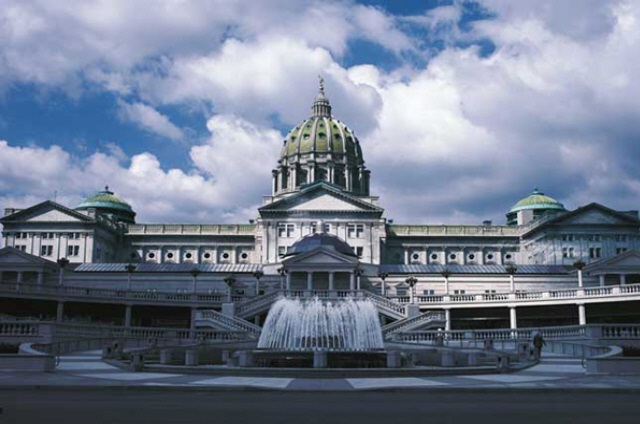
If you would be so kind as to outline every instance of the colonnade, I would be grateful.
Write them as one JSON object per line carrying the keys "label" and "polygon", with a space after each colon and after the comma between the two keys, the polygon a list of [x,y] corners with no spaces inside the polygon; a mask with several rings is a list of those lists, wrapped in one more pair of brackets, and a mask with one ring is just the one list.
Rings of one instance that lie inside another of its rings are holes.
{"label": "colonnade", "polygon": [[310,291],[319,289],[314,286],[314,275],[324,273],[328,274],[328,290],[331,291],[336,290],[335,284],[336,274],[349,274],[349,290],[361,290],[360,275],[355,270],[349,271],[316,271],[312,270],[300,271],[295,271],[289,270],[286,274],[286,279],[285,290],[291,290],[292,288],[293,273],[306,273],[306,290]]}

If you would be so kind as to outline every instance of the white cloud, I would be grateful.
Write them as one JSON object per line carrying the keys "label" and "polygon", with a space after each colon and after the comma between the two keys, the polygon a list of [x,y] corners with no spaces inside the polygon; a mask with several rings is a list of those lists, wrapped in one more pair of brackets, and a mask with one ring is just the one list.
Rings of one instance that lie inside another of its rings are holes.
{"label": "white cloud", "polygon": [[184,135],[183,131],[172,123],[167,116],[160,113],[152,107],[142,103],[137,102],[133,103],[127,103],[123,101],[119,101],[119,115],[122,119],[133,123],[145,130],[176,141],[183,139]]}
{"label": "white cloud", "polygon": [[82,198],[107,185],[134,207],[143,222],[189,222],[210,221],[243,222],[254,217],[262,195],[270,194],[270,166],[275,164],[281,135],[277,131],[261,128],[234,116],[215,116],[207,123],[212,135],[205,144],[191,147],[191,155],[194,165],[188,172],[178,169],[165,170],[156,156],[147,152],[135,155],[122,164],[121,151],[109,153],[97,152],[85,157],[74,157],[56,145],[49,148],[11,146],[7,141],[0,141],[0,191],[12,194],[0,197],[3,207],[25,207],[53,197],[54,192],[58,192],[58,201],[71,207],[80,202]]}

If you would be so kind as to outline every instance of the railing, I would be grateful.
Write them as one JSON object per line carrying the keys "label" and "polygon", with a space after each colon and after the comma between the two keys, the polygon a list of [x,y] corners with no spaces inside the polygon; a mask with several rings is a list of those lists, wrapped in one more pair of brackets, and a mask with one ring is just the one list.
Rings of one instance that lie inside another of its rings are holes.
{"label": "railing", "polygon": [[257,313],[269,308],[279,297],[283,295],[283,292],[273,292],[265,295],[256,297],[239,304],[235,307],[235,314],[241,317],[246,317],[251,316],[251,314]]}
{"label": "railing", "polygon": [[398,236],[409,236],[413,235],[418,236],[467,235],[498,236],[518,236],[520,232],[519,227],[486,225],[476,226],[450,225],[390,225],[390,231]]}
{"label": "railing", "polygon": [[255,225],[250,224],[230,225],[215,225],[179,224],[130,224],[128,228],[128,233],[133,235],[136,234],[176,234],[187,235],[214,234],[218,235],[233,234],[253,235],[255,231]]}
{"label": "railing", "polygon": [[429,311],[427,312],[412,318],[402,319],[382,327],[383,336],[388,336],[389,334],[403,330],[409,330],[428,323],[443,322],[445,319],[445,313],[438,311]]}
{"label": "railing", "polygon": [[[513,304],[546,304],[567,303],[575,301],[597,302],[601,299],[614,298],[618,301],[640,300],[640,284],[615,286],[580,288],[534,292],[437,295],[415,296],[415,301],[422,306],[481,307],[505,306]],[[66,286],[54,286],[9,282],[2,282],[0,286],[0,294],[5,293],[25,297],[64,299],[82,299],[106,302],[152,303],[198,306],[218,306],[227,301],[227,296],[223,294],[195,293],[176,293],[147,290],[142,291]],[[296,290],[271,292],[264,296],[253,297],[233,296],[231,301],[236,302],[237,314],[244,317],[267,308],[281,295],[296,297],[311,297],[316,296],[324,299],[365,296],[370,299],[382,310],[397,318],[405,316],[405,305],[411,301],[409,296],[389,298],[366,291],[338,290],[329,291],[313,290]]]}
{"label": "railing", "polygon": [[364,291],[364,296],[371,300],[378,308],[400,319],[406,317],[406,307],[398,303],[387,298],[373,293],[368,291]]}
{"label": "railing", "polygon": [[0,335],[5,337],[10,336],[28,336],[37,337],[41,334],[39,331],[40,327],[39,323],[35,322],[31,322],[19,321],[15,322],[7,321],[0,321]]}
{"label": "railing", "polygon": [[[0,293],[7,293],[19,295],[32,295],[36,297],[77,298],[86,298],[123,301],[138,301],[158,303],[207,304],[215,303],[220,304],[226,302],[228,298],[226,294],[197,293],[180,293],[164,292],[153,289],[142,290],[105,289],[89,287],[63,286],[51,286],[11,282],[1,282],[0,287]],[[233,296],[231,301],[238,302],[244,301],[248,298],[242,296]]]}
{"label": "railing", "polygon": [[230,330],[242,331],[246,331],[252,334],[259,334],[262,329],[258,326],[250,323],[240,318],[228,316],[212,310],[201,310],[196,312],[195,318],[196,324],[199,321],[210,321],[215,324],[220,324]]}

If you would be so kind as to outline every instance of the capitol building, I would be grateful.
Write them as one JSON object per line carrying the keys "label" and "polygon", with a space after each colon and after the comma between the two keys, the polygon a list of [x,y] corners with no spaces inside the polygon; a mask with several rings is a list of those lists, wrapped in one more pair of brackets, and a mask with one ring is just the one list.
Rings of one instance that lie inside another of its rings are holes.
{"label": "capitol building", "polygon": [[276,294],[317,295],[363,291],[374,299],[384,325],[434,311],[443,313],[442,329],[539,327],[614,322],[638,322],[640,318],[640,221],[636,210],[618,211],[594,202],[570,211],[552,197],[552,186],[534,190],[505,208],[505,223],[486,221],[478,225],[415,225],[386,219],[383,200],[370,191],[371,174],[366,165],[363,148],[349,125],[334,116],[322,82],[308,118],[290,130],[283,141],[278,160],[271,172],[271,193],[265,196],[254,220],[240,224],[137,223],[135,209],[108,187],[76,205],[64,205],[48,200],[24,209],[6,208],[0,221],[5,248],[0,249],[0,314],[62,320],[85,320],[113,325],[157,327],[193,327],[195,316],[208,309],[260,326]]}

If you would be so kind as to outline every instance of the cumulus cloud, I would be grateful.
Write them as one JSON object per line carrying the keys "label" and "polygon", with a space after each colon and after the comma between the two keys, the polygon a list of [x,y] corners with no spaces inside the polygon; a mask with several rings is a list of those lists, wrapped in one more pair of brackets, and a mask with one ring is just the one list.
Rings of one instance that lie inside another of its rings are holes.
{"label": "cumulus cloud", "polygon": [[[640,6],[637,1],[557,0],[479,0],[489,18],[470,22],[460,29],[467,0],[432,9],[419,16],[394,16],[381,9],[349,2],[286,1],[246,3],[240,0],[220,4],[216,2],[154,3],[145,14],[136,13],[128,1],[101,2],[91,8],[80,3],[10,2],[0,13],[5,24],[0,31],[0,83],[20,81],[48,85],[80,79],[129,99],[120,103],[123,115],[143,128],[176,140],[185,136],[160,109],[206,104],[210,136],[188,152],[193,165],[188,170],[164,169],[159,158],[148,152],[127,158],[113,149],[77,158],[58,147],[13,147],[5,143],[3,154],[15,161],[0,173],[0,187],[16,199],[33,192],[48,196],[54,186],[66,186],[69,193],[87,192],[104,184],[101,175],[113,175],[125,198],[131,199],[146,220],[246,219],[270,185],[270,173],[283,135],[269,127],[295,124],[306,117],[317,86],[316,74],[323,73],[335,115],[357,130],[372,177],[373,189],[396,222],[477,223],[486,218],[503,223],[505,210],[536,186],[573,208],[594,200],[618,209],[637,208],[640,180],[635,159],[640,155],[638,122],[640,111]],[[341,62],[355,39],[363,39],[399,56],[422,49],[429,62],[423,66],[401,61],[396,68],[385,70],[367,63],[348,67]],[[446,40],[442,49],[435,49],[403,25],[423,26],[429,39]],[[45,165],[28,176],[16,164],[29,163],[32,156]],[[489,56],[483,56],[473,40],[489,40],[496,48]]]}
{"label": "cumulus cloud", "polygon": [[254,217],[262,195],[270,194],[270,164],[275,164],[281,135],[277,131],[259,127],[235,116],[215,116],[207,123],[211,134],[204,144],[191,147],[192,168],[187,172],[177,168],[165,170],[156,156],[147,152],[137,154],[123,162],[120,151],[115,151],[107,145],[107,152],[96,152],[85,157],[73,156],[56,145],[48,148],[11,146],[7,141],[0,141],[0,191],[12,194],[0,197],[4,207],[25,207],[53,197],[54,192],[58,193],[58,201],[72,207],[83,198],[107,184],[120,196],[131,203],[142,221],[161,222],[235,221],[243,222]]}
{"label": "cumulus cloud", "polygon": [[139,126],[143,129],[147,131],[176,141],[184,138],[184,134],[182,130],[172,123],[168,117],[160,113],[152,107],[139,102],[131,103],[127,103],[123,101],[119,101],[119,115],[122,119],[133,123]]}

